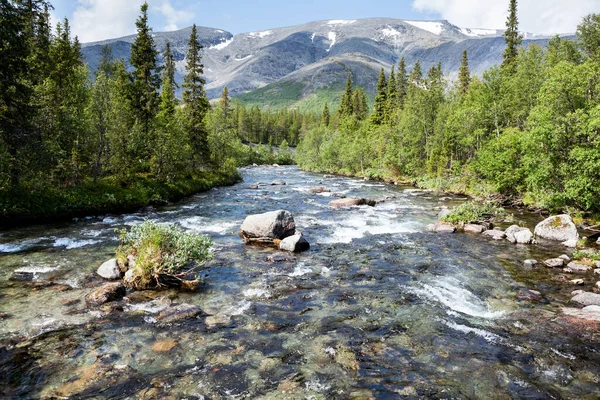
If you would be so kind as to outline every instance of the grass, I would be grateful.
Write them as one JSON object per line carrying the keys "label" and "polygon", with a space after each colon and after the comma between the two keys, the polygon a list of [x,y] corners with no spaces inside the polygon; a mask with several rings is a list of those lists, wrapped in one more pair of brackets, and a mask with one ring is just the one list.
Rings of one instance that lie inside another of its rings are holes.
{"label": "grass", "polygon": [[583,250],[576,250],[573,254],[573,258],[578,261],[584,261],[593,262],[600,261],[600,253],[596,252],[597,251]]}
{"label": "grass", "polygon": [[456,224],[461,223],[476,223],[499,218],[504,215],[505,211],[497,205],[497,203],[490,201],[472,201],[461,204],[457,207],[448,215],[442,218],[445,222]]}
{"label": "grass", "polygon": [[133,275],[125,281],[127,285],[140,290],[175,286],[193,290],[197,283],[196,279],[185,279],[196,268],[212,257],[210,250],[212,243],[210,238],[184,232],[181,228],[167,224],[160,224],[150,221],[146,221],[133,227],[128,232],[125,228],[119,232],[119,245],[116,258],[120,266],[127,266],[133,270]]}
{"label": "grass", "polygon": [[120,182],[113,178],[102,179],[95,183],[91,180],[75,186],[60,188],[50,186],[25,188],[17,191],[0,190],[0,225],[5,226],[54,221],[99,214],[130,212],[149,205],[159,205],[175,201],[199,192],[206,191],[214,187],[232,185],[238,181],[239,175],[233,171],[208,171],[180,177],[170,182],[162,182],[143,175],[138,175],[126,182]]}

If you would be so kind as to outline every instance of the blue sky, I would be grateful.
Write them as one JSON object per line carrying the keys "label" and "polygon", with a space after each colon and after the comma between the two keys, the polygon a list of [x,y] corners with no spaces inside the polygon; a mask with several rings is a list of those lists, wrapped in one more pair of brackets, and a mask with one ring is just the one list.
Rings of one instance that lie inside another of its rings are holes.
{"label": "blue sky", "polygon": [[[268,0],[149,0],[151,24],[155,31],[180,29],[194,24],[224,29],[236,34],[298,24],[317,20],[334,19],[355,19],[371,17],[387,17],[403,19],[447,19],[458,26],[473,28],[503,28],[505,19],[508,0],[333,0],[306,0],[302,1]],[[74,32],[85,42],[117,37],[133,33],[135,29],[134,23],[143,0],[54,0],[53,20],[69,17]],[[522,30],[537,33],[559,33],[574,32],[577,24],[583,16],[591,12],[600,12],[600,0],[520,0],[520,17]]]}

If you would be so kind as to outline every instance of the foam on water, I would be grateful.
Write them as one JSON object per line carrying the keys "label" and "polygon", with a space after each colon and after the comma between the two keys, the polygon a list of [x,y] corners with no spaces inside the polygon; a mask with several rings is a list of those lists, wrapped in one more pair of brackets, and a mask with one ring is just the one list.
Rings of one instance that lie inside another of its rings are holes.
{"label": "foam on water", "polygon": [[16,253],[21,251],[29,247],[25,244],[21,243],[21,244],[10,243],[6,243],[4,244],[0,244],[0,253]]}
{"label": "foam on water", "polygon": [[249,288],[244,291],[243,294],[245,297],[259,299],[268,299],[272,297],[272,296],[270,292],[264,289],[258,288]]}
{"label": "foam on water", "polygon": [[23,267],[15,270],[14,272],[19,273],[31,273],[35,275],[40,274],[48,273],[59,269],[60,267],[35,266],[34,266],[30,266],[26,267]]}
{"label": "foam on water", "polygon": [[305,275],[313,272],[313,269],[309,267],[305,266],[304,262],[300,262],[295,268],[293,272],[288,275],[288,276],[293,277],[297,277]]}
{"label": "foam on water", "polygon": [[85,240],[81,240],[70,238],[60,238],[56,239],[53,245],[55,247],[64,247],[67,249],[74,249],[92,245],[97,244],[101,242],[100,240],[95,240],[89,239]]}
{"label": "foam on water", "polygon": [[479,328],[475,328],[455,323],[451,321],[443,321],[444,324],[450,328],[467,334],[474,334],[477,336],[481,337],[490,343],[501,343],[503,340],[503,338],[495,334]]}
{"label": "foam on water", "polygon": [[412,288],[411,291],[421,297],[440,303],[452,311],[474,317],[489,319],[495,319],[503,317],[506,311],[491,311],[487,302],[478,298],[478,297],[462,286],[460,281],[453,277],[441,277],[430,283],[423,283],[421,287]]}
{"label": "foam on water", "polygon": [[230,233],[237,227],[241,225],[241,223],[228,221],[214,222],[207,218],[198,216],[193,216],[195,217],[186,218],[178,221],[180,225],[186,229],[198,232],[204,232],[222,234],[222,235]]}

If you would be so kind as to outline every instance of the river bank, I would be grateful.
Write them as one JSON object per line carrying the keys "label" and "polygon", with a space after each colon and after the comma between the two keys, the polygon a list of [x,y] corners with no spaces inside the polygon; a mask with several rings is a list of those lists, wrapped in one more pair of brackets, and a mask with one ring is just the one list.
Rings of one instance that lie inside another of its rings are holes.
{"label": "river bank", "polygon": [[0,191],[0,227],[6,227],[66,221],[91,215],[130,213],[144,207],[162,205],[178,201],[188,196],[222,186],[231,186],[240,180],[240,175],[235,171],[203,171],[166,182],[142,176],[138,176],[122,184],[114,179],[102,179],[97,182],[90,181],[82,184],[65,188],[48,188],[41,190],[37,188],[15,192],[7,191]]}
{"label": "river bank", "polygon": [[[533,245],[515,245],[506,240],[492,240],[481,235],[439,234],[427,231],[443,207],[452,208],[465,202],[465,196],[444,196],[411,187],[307,173],[292,167],[259,167],[240,170],[245,182],[187,197],[179,203],[123,215],[98,215],[64,223],[1,230],[0,242],[0,397],[15,398],[105,397],[118,398],[215,398],[264,399],[313,398],[317,399],[458,398],[594,398],[600,372],[600,339],[596,325],[579,323],[562,312],[563,307],[574,308],[572,290],[589,290],[595,285],[585,277],[585,286],[573,286],[560,279],[563,270],[523,264],[528,259],[546,260],[572,250],[544,242]],[[87,294],[104,283],[95,273],[100,265],[114,256],[117,243],[114,230],[130,227],[145,220],[172,224],[212,238],[215,258],[206,264],[205,289],[192,293],[169,291],[128,292],[123,300],[92,307],[82,301]],[[312,249],[276,262],[273,249],[246,246],[238,235],[245,217],[279,209],[289,210]],[[335,192],[350,198],[388,199],[373,206],[335,208],[329,205]],[[516,213],[514,223],[532,227],[541,220],[537,215]],[[181,310],[194,310],[194,316],[174,321],[165,317]],[[316,186],[326,186],[331,192],[310,191]],[[279,180],[286,185],[270,185]]]}

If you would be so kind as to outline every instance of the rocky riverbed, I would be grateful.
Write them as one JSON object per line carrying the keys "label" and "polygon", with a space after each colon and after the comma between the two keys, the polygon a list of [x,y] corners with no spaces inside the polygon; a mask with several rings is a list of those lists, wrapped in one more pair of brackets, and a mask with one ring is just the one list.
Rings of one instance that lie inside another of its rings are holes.
{"label": "rocky riverbed", "polygon": [[[572,249],[540,238],[536,244],[516,244],[480,234],[444,234],[427,231],[443,207],[453,207],[466,199],[441,196],[415,189],[353,179],[304,173],[293,167],[260,167],[241,170],[246,182],[200,194],[174,206],[121,216],[96,216],[61,225],[30,227],[0,233],[0,398],[232,398],[297,399],[482,398],[595,398],[600,374],[599,309],[594,272],[564,271],[572,261]],[[202,276],[206,285],[196,293],[169,291],[126,291],[114,285],[114,296],[98,302],[89,294],[106,283],[95,271],[115,254],[115,229],[137,224],[145,219],[176,224],[192,232],[209,235],[214,241],[214,258]],[[238,234],[247,215],[287,209],[310,246],[310,251],[295,253],[245,244]],[[496,227],[505,234],[510,225],[520,225],[532,231],[543,217],[515,212],[512,223]],[[561,258],[563,265],[550,269],[544,261]],[[355,201],[330,203],[344,197]]]}

